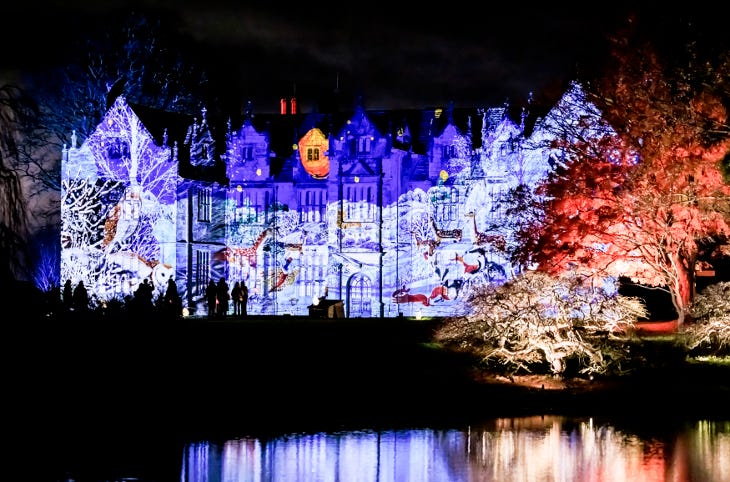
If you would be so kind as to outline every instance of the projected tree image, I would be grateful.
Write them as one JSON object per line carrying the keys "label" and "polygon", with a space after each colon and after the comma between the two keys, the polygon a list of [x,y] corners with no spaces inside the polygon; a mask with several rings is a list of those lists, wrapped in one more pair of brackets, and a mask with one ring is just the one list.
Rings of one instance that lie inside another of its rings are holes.
{"label": "projected tree image", "polygon": [[129,296],[145,278],[151,280],[157,295],[164,291],[168,279],[174,276],[175,197],[177,166],[171,160],[171,150],[157,145],[128,105],[120,98],[107,113],[99,129],[86,140],[79,150],[73,145],[64,155],[62,194],[62,254],[61,277],[76,283],[82,280],[99,302]]}

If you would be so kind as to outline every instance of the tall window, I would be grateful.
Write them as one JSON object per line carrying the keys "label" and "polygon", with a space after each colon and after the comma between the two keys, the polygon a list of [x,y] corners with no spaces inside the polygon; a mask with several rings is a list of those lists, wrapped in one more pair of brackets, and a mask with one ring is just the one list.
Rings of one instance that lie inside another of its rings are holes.
{"label": "tall window", "polygon": [[260,191],[250,190],[242,190],[238,195],[235,216],[235,221],[239,223],[259,223],[264,210],[265,203],[264,205],[263,195]]}
{"label": "tall window", "polygon": [[350,310],[348,315],[352,317],[367,317],[371,316],[372,303],[374,295],[372,291],[372,284],[370,279],[360,274],[356,274],[350,282],[349,289]]}
{"label": "tall window", "polygon": [[311,147],[307,149],[307,159],[310,161],[315,161],[319,160],[320,156],[320,151],[318,147],[312,148]]}
{"label": "tall window", "polygon": [[453,145],[444,145],[442,154],[444,159],[451,159],[457,157],[456,152],[456,147]]}
{"label": "tall window", "polygon": [[309,300],[316,296],[319,297],[324,294],[324,287],[327,280],[326,275],[327,270],[326,257],[313,252],[305,252],[301,258],[301,265],[299,277],[299,296]]}
{"label": "tall window", "polygon": [[366,136],[365,136],[358,138],[358,154],[365,154],[370,152],[371,148],[371,141],[370,137]]}
{"label": "tall window", "polygon": [[198,221],[210,222],[211,217],[211,210],[212,206],[211,193],[211,188],[200,188],[197,190],[198,198]]}
{"label": "tall window", "polygon": [[254,146],[251,144],[247,144],[242,147],[241,153],[241,157],[244,162],[247,161],[252,161],[254,158]]}
{"label": "tall window", "polygon": [[141,210],[141,200],[137,192],[127,190],[124,195],[124,199],[121,205],[121,209],[120,218],[124,220],[135,220],[139,219]]}
{"label": "tall window", "polygon": [[195,265],[193,269],[195,278],[195,293],[200,294],[204,293],[210,278],[210,253],[205,250],[195,250]]}
{"label": "tall window", "polygon": [[346,221],[363,222],[374,220],[375,212],[375,203],[374,194],[375,190],[372,185],[365,185],[361,183],[357,183],[353,185],[345,187],[345,198],[347,202],[346,217]]}
{"label": "tall window", "polygon": [[356,138],[352,138],[348,140],[348,151],[350,156],[361,155],[368,154],[371,150],[371,146],[372,142],[370,136],[363,136]]}
{"label": "tall window", "polygon": [[459,214],[460,194],[457,188],[451,187],[453,188],[443,189],[439,192],[439,197],[435,202],[435,208],[436,220],[439,222],[445,222],[457,220],[459,219]]}
{"label": "tall window", "polygon": [[305,190],[299,192],[299,214],[300,222],[320,222],[325,219],[326,211],[326,192],[320,188],[315,190]]}
{"label": "tall window", "polygon": [[502,186],[490,189],[489,196],[491,199],[491,208],[488,214],[488,218],[493,222],[498,222],[504,218],[506,209],[506,204],[504,201],[506,196]]}
{"label": "tall window", "polygon": [[264,195],[264,206],[262,207],[262,211],[265,212],[265,222],[268,223],[273,222],[275,217],[276,206],[275,205],[277,200],[275,193],[276,192],[266,191]]}

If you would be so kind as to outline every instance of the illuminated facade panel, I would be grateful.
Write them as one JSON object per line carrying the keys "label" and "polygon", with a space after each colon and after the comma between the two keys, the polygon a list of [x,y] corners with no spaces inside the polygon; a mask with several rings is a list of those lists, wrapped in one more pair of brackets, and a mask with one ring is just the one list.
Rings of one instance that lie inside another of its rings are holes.
{"label": "illuminated facade panel", "polygon": [[[153,283],[156,297],[161,295],[172,276],[191,315],[207,313],[204,291],[209,279],[245,282],[249,289],[248,313],[305,315],[315,299],[324,296],[343,301],[347,317],[443,316],[464,313],[467,295],[479,284],[504,282],[517,272],[503,254],[512,233],[501,202],[509,189],[523,183],[533,186],[549,172],[550,151],[524,147],[548,136],[540,120],[529,136],[500,109],[470,109],[459,124],[452,112],[390,113],[369,113],[360,107],[336,124],[332,116],[315,119],[288,115],[266,119],[265,126],[256,126],[251,115],[235,130],[229,121],[218,142],[204,111],[177,140],[166,131],[157,140],[134,111],[120,96],[90,137],[64,149],[62,172],[62,280],[83,281],[95,302],[129,298],[145,277]],[[276,131],[277,122],[292,129]]]}

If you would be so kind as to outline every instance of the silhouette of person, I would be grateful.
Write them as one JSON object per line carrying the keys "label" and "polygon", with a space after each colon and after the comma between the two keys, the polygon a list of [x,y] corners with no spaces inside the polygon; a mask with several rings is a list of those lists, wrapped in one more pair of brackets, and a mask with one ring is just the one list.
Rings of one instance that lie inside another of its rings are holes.
{"label": "silhouette of person", "polygon": [[241,284],[237,281],[236,281],[231,291],[231,297],[233,304],[234,312],[234,316],[241,316],[241,311],[242,293]]}
{"label": "silhouette of person", "polygon": [[164,310],[170,319],[175,319],[182,316],[182,304],[176,284],[173,278],[169,278],[166,291],[163,298],[164,304]]}
{"label": "silhouette of person", "polygon": [[66,312],[71,311],[73,304],[73,289],[72,284],[70,279],[67,279],[64,285],[62,295],[62,299],[63,307]]}
{"label": "silhouette of person", "polygon": [[229,306],[229,299],[230,297],[228,285],[226,281],[225,277],[220,277],[217,287],[217,293],[218,309],[217,313],[219,317],[224,318],[227,314]]}
{"label": "silhouette of person", "polygon": [[247,306],[249,293],[248,292],[248,288],[245,283],[246,282],[241,282],[241,315],[245,317],[246,315],[247,317]]}
{"label": "silhouette of person", "polygon": [[154,306],[153,303],[153,288],[151,284],[147,278],[145,278],[142,283],[141,282],[134,294],[135,304],[138,310],[142,312],[150,312]]}
{"label": "silhouette of person", "polygon": [[217,310],[216,306],[217,304],[217,287],[214,281],[210,279],[207,287],[205,293],[207,303],[208,313],[208,317],[211,318],[215,317]]}
{"label": "silhouette of person", "polygon": [[89,301],[88,292],[82,280],[80,280],[73,292],[73,304],[74,310],[80,312],[86,312],[89,308]]}

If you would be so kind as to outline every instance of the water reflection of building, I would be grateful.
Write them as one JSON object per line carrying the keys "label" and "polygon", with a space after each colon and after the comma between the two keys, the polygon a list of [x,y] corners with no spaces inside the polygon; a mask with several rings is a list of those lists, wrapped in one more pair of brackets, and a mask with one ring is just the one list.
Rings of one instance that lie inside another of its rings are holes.
{"label": "water reflection of building", "polygon": [[655,420],[622,420],[620,429],[609,421],[548,415],[542,416],[493,419],[462,428],[440,429],[367,430],[292,434],[266,438],[242,437],[221,443],[201,441],[186,445],[182,459],[181,482],[217,482],[233,480],[351,480],[381,482],[388,481],[561,481],[565,480],[626,481],[727,481],[730,471],[726,462],[730,441],[727,422],[705,420],[662,426]]}
{"label": "water reflection of building", "polygon": [[[306,307],[328,290],[329,298],[342,299],[349,317],[454,314],[464,310],[463,298],[477,284],[504,281],[515,273],[502,251],[510,242],[510,224],[504,213],[503,194],[520,183],[534,185],[550,169],[550,151],[536,147],[549,136],[550,113],[527,128],[524,115],[513,121],[505,107],[482,109],[432,109],[413,111],[369,111],[359,104],[351,112],[297,113],[284,109],[281,115],[256,115],[248,108],[237,122],[214,122],[204,109],[196,119],[131,106],[120,96],[88,139],[63,148],[62,280],[84,281],[98,300],[127,297],[144,278],[150,278],[160,295],[168,278],[174,275],[187,306],[200,315],[205,312],[204,291],[210,278],[245,282],[249,287],[249,313],[306,314]],[[580,96],[580,89],[574,85],[560,102]]]}

